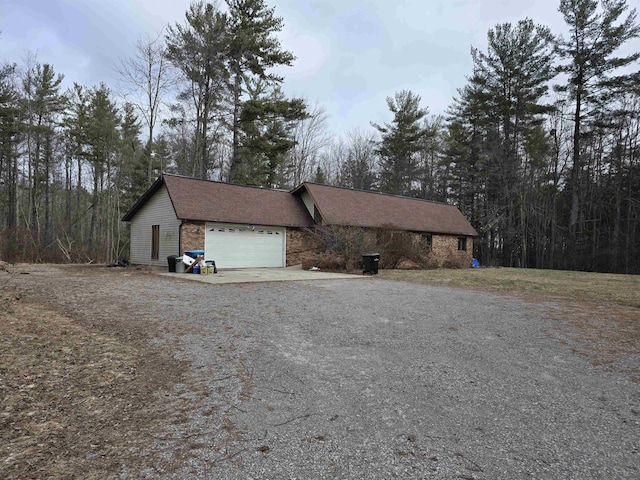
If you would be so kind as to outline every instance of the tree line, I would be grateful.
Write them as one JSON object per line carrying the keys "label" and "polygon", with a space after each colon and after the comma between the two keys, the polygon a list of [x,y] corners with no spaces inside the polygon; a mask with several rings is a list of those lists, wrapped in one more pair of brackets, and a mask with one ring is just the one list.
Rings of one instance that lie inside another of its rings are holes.
{"label": "tree line", "polygon": [[182,21],[169,25],[157,38],[143,37],[116,67],[119,79],[115,93],[104,84],[91,87],[76,85],[62,92],[63,76],[31,56],[20,65],[5,63],[0,69],[0,248],[7,260],[52,261],[112,261],[126,255],[128,238],[120,217],[163,171],[195,177],[274,188],[291,188],[304,180],[457,204],[478,231],[473,251],[482,264],[640,273],[640,168],[638,156],[640,89],[639,55],[628,51],[640,34],[635,10],[630,10],[625,0],[561,0],[558,8],[568,26],[566,35],[558,35],[529,19],[497,25],[488,32],[486,50],[472,48],[473,69],[445,115],[432,117],[418,94],[404,89],[387,99],[390,120],[336,135],[329,132],[326,111],[302,98],[287,98],[281,87],[284,78],[273,72],[296,61],[277,39],[284,22],[264,0],[227,0],[223,9],[201,0],[191,4]]}

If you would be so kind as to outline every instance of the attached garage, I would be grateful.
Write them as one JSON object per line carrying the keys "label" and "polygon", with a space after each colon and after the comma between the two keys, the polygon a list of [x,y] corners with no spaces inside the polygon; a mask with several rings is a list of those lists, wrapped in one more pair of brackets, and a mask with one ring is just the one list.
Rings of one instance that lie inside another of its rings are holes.
{"label": "attached garage", "polygon": [[238,224],[207,223],[205,235],[205,259],[215,261],[218,268],[284,267],[286,263],[286,231],[285,227],[267,226],[258,226]]}
{"label": "attached garage", "polygon": [[[131,223],[131,262],[138,264],[167,265],[167,256],[180,255],[189,250],[205,250],[205,260],[215,260],[217,268],[281,268],[291,265],[291,261],[299,261],[300,241],[287,242],[287,238],[297,238],[295,233],[314,227],[313,220],[300,200],[287,191],[267,189],[194,179],[175,175],[164,174],[152,185],[122,219]],[[294,251],[286,252],[293,245]]]}

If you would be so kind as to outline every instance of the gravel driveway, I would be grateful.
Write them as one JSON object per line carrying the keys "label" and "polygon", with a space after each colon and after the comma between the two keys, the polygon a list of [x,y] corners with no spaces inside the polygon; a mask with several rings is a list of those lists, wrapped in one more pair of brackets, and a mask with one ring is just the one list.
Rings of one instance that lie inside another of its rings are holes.
{"label": "gravel driveway", "polygon": [[169,477],[304,479],[317,478],[472,478],[476,479],[553,478],[640,478],[640,388],[625,377],[597,370],[585,358],[572,354],[557,323],[543,319],[539,310],[518,301],[475,292],[380,281],[376,279],[213,287],[156,280],[149,286],[158,315],[175,316],[175,307],[163,305],[163,297],[174,295],[201,299],[184,319],[195,333],[179,337],[180,358],[190,360],[204,390],[190,417],[190,432],[175,432],[175,438],[159,447],[179,447],[187,434],[192,445],[189,460]]}
{"label": "gravel driveway", "polygon": [[[542,308],[522,301],[476,292],[370,279],[231,285],[208,285],[149,275],[102,279],[112,302],[128,303],[140,319],[148,318],[151,342],[190,364],[191,378],[164,394],[169,401],[189,406],[182,422],[167,421],[165,431],[152,448],[162,453],[172,468],[153,466],[140,472],[123,467],[119,478],[346,479],[432,478],[437,479],[625,479],[640,478],[640,386],[624,375],[593,366],[585,357],[572,353],[570,328],[564,322],[545,319]],[[158,320],[164,327],[153,331]]]}

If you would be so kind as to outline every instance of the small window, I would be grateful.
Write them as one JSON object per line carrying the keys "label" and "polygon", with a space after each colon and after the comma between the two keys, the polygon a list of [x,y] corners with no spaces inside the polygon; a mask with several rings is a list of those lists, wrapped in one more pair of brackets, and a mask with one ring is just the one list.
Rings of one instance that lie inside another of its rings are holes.
{"label": "small window", "polygon": [[225,228],[219,228],[218,231],[221,232],[225,232]]}
{"label": "small window", "polygon": [[271,235],[274,233],[271,231],[267,231],[267,234]]}
{"label": "small window", "polygon": [[264,230],[259,230],[258,233],[263,234],[264,234]]}
{"label": "small window", "polygon": [[228,231],[231,232],[235,232],[235,229],[231,228],[229,228]]}
{"label": "small window", "polygon": [[160,225],[152,225],[151,258],[153,260],[159,260],[159,254],[160,232]]}
{"label": "small window", "polygon": [[461,251],[466,251],[467,249],[467,238],[465,237],[459,237],[458,240],[458,250]]}

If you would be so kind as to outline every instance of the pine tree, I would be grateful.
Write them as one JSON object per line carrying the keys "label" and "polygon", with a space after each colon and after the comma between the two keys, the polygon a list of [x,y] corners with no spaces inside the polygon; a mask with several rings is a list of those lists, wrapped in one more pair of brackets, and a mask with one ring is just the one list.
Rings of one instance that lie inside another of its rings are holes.
{"label": "pine tree", "polygon": [[[226,94],[229,75],[226,63],[228,56],[229,41],[228,18],[213,5],[202,1],[191,3],[190,9],[185,13],[186,25],[169,26],[167,32],[167,57],[182,74],[186,82],[186,86],[181,92],[178,99],[184,102],[190,102],[195,116],[194,144],[191,175],[207,178],[210,165],[210,137],[216,123],[221,122],[223,100]],[[184,121],[184,119],[175,119],[175,121]],[[146,152],[150,157],[151,151]]]}
{"label": "pine tree", "polygon": [[[87,114],[87,122],[84,126],[86,130],[83,136],[86,140],[87,158],[92,168],[93,183],[91,219],[89,229],[89,245],[93,248],[101,247],[110,249],[110,237],[102,238],[102,234],[110,231],[112,221],[107,214],[111,212],[112,169],[114,157],[119,147],[120,139],[117,128],[120,122],[116,106],[111,99],[111,93],[106,85],[102,84],[90,92]],[[106,191],[106,195],[101,194]]]}
{"label": "pine tree", "polygon": [[36,232],[35,236],[38,240],[38,245],[47,245],[51,242],[53,233],[51,206],[50,178],[53,161],[52,155],[55,130],[59,121],[58,117],[64,110],[66,103],[66,99],[59,91],[64,75],[56,74],[51,65],[47,64],[42,65],[38,64],[27,72],[23,84],[25,91],[26,110],[30,113],[27,120],[30,148],[28,152],[30,160],[30,206],[31,220],[30,225]]}
{"label": "pine tree", "polygon": [[135,113],[135,108],[132,104],[128,103],[123,106],[123,116],[120,129],[121,130],[120,137],[118,179],[119,187],[118,192],[122,194],[122,201],[125,211],[132,206],[135,202],[144,192],[148,186],[149,165],[145,157],[141,142],[139,138],[141,133],[141,127],[138,119]]}
{"label": "pine tree", "polygon": [[268,71],[272,68],[279,66],[291,66],[295,58],[291,52],[283,50],[276,35],[283,29],[283,20],[275,15],[275,8],[268,8],[264,0],[226,0],[229,10],[229,45],[227,55],[227,67],[231,77],[232,117],[231,129],[233,138],[231,163],[229,173],[229,182],[236,182],[243,169],[242,164],[243,160],[241,140],[241,125],[247,119],[242,117],[243,95],[246,91],[247,79],[265,81],[273,86],[282,83],[282,78]]}
{"label": "pine tree", "polygon": [[269,188],[282,186],[282,170],[287,154],[295,144],[292,134],[294,124],[306,116],[306,106],[301,99],[286,99],[281,90],[277,87],[265,95],[266,84],[259,81],[249,87],[251,98],[243,104],[240,124],[241,134],[240,156],[242,156],[241,169],[237,170],[235,178],[236,183],[264,186]]}
{"label": "pine tree", "polygon": [[535,25],[530,19],[520,21],[514,26],[509,23],[499,24],[488,32],[488,47],[486,53],[473,48],[474,73],[470,80],[471,87],[468,91],[468,100],[480,114],[478,126],[482,126],[487,157],[492,161],[486,163],[488,179],[487,192],[493,214],[500,218],[496,231],[503,246],[502,263],[506,265],[527,265],[527,222],[526,195],[528,188],[524,172],[529,169],[525,147],[527,136],[544,122],[544,114],[552,111],[551,107],[543,103],[543,98],[548,89],[548,83],[554,75],[552,64],[553,38],[548,28]]}
{"label": "pine tree", "polygon": [[12,260],[18,248],[16,240],[15,231],[17,224],[17,217],[18,201],[17,197],[18,185],[18,153],[17,149],[21,133],[22,112],[20,106],[20,94],[17,87],[16,66],[8,64],[0,67],[0,220],[0,231],[6,228],[5,251],[0,253],[5,259]]}
{"label": "pine tree", "polygon": [[380,157],[380,185],[383,192],[401,195],[412,195],[412,183],[416,176],[417,163],[416,154],[420,149],[420,142],[427,133],[420,122],[429,111],[420,107],[420,96],[408,90],[397,91],[394,97],[387,97],[387,104],[390,111],[394,114],[393,122],[380,125],[375,123],[371,124],[380,132],[381,136],[376,152]]}
{"label": "pine tree", "polygon": [[556,87],[561,91],[567,92],[574,102],[574,122],[572,163],[570,179],[571,201],[569,224],[572,240],[575,244],[580,212],[580,179],[584,163],[582,149],[583,128],[592,108],[597,105],[598,92],[616,79],[615,74],[620,68],[630,64],[640,57],[639,53],[623,56],[617,56],[617,51],[630,40],[640,35],[640,28],[636,22],[636,9],[631,10],[625,18],[620,18],[628,8],[626,0],[561,0],[559,9],[571,32],[567,38],[559,38],[557,49],[559,56],[569,62],[560,67],[559,71],[569,77],[566,85]]}

